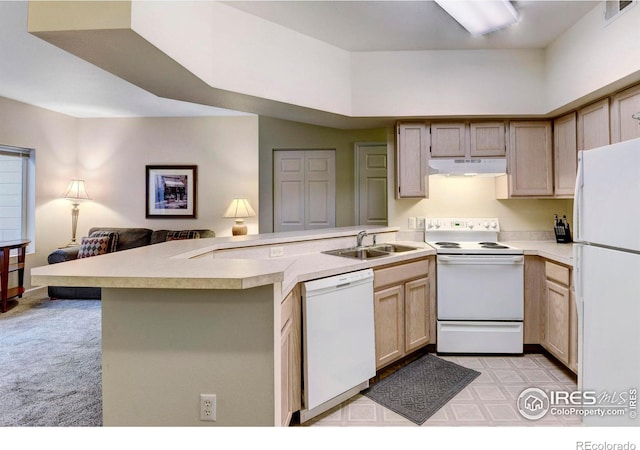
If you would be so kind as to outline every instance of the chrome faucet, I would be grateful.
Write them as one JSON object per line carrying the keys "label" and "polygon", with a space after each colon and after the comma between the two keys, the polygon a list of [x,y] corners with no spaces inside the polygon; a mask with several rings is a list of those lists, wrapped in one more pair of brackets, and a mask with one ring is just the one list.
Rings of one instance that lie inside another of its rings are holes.
{"label": "chrome faucet", "polygon": [[360,231],[357,235],[357,247],[361,247],[362,245],[362,243],[363,239],[369,234],[364,230],[362,231]]}

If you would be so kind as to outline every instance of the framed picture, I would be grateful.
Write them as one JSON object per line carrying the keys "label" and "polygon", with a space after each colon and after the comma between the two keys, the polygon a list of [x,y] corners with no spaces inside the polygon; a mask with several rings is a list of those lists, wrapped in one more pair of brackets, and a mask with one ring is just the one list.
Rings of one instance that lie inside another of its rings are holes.
{"label": "framed picture", "polygon": [[146,165],[146,218],[196,218],[197,192],[197,166],[193,165]]}

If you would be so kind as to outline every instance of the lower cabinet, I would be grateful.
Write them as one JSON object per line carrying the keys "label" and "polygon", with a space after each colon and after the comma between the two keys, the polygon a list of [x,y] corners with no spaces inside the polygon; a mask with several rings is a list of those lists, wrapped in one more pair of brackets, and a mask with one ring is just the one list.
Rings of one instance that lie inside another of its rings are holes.
{"label": "lower cabinet", "polygon": [[575,301],[575,295],[571,287],[571,268],[547,261],[545,263],[544,279],[545,293],[542,298],[540,315],[542,327],[540,344],[560,361],[573,371],[577,373],[578,357],[578,334],[577,313]]}
{"label": "lower cabinet", "polygon": [[296,286],[292,291],[281,303],[281,361],[281,413],[280,422],[282,426],[288,426],[294,412],[301,409],[301,388],[302,384],[301,373],[301,301],[299,286]]}
{"label": "lower cabinet", "polygon": [[379,369],[428,344],[435,341],[435,284],[434,273],[435,265],[433,256],[425,259],[374,269],[374,300],[375,322],[376,368]]}

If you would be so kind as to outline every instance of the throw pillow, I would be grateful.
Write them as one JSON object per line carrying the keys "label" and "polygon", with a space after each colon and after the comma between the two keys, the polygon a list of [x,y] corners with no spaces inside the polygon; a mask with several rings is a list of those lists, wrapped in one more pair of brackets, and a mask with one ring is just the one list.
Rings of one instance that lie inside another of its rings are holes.
{"label": "throw pillow", "polygon": [[178,240],[191,239],[199,239],[200,235],[197,231],[193,230],[184,230],[180,231],[169,231],[167,234],[166,241]]}
{"label": "throw pillow", "polygon": [[107,248],[109,241],[109,236],[104,236],[102,237],[83,237],[81,241],[79,252],[77,257],[78,259],[90,257],[105,254],[107,253]]}
{"label": "throw pillow", "polygon": [[118,233],[111,231],[95,231],[88,237],[108,237],[109,241],[107,247],[107,253],[115,252],[118,242]]}

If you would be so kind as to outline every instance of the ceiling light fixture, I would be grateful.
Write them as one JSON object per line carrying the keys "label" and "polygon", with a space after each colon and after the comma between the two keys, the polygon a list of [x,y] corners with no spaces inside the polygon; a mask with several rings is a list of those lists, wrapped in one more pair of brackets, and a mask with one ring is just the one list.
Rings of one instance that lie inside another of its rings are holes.
{"label": "ceiling light fixture", "polygon": [[519,14],[509,0],[477,0],[473,1],[451,0],[435,0],[435,2],[464,27],[468,31],[473,35],[483,35],[507,27],[516,23],[520,20]]}

